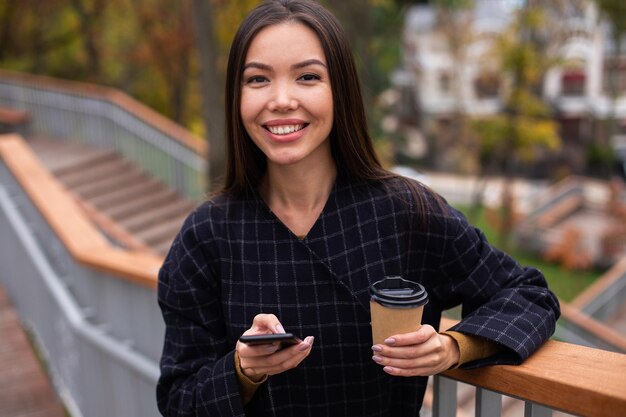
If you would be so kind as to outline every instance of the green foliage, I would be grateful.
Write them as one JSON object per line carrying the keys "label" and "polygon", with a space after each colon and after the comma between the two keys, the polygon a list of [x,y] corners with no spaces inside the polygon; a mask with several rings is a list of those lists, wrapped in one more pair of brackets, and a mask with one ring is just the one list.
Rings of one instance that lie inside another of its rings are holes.
{"label": "green foliage", "polygon": [[[189,12],[191,0],[170,1],[164,0],[0,0],[0,67],[20,71],[39,73],[75,80],[88,81],[120,88],[169,117],[178,119],[196,132],[202,132],[201,123],[199,77],[200,66],[192,31],[193,23]],[[369,16],[369,32],[361,33],[360,21],[355,27],[355,36],[366,45],[368,53],[363,61],[367,68],[364,85],[372,98],[389,86],[388,74],[397,67],[401,50],[400,33],[403,22],[402,9],[412,3],[393,0],[346,0],[344,9],[347,16],[344,23],[351,23],[350,17],[358,12]],[[205,0],[211,2],[215,15],[214,19],[206,18],[207,26],[216,21],[214,29],[219,45],[215,61],[220,71],[225,72],[227,55],[234,32],[245,15],[262,0]],[[92,37],[95,55],[101,65],[96,75],[90,68],[90,59],[85,40],[88,35]],[[330,7],[338,4],[328,1]]]}
{"label": "green foliage", "polygon": [[456,10],[467,9],[472,6],[474,0],[432,0],[432,4],[445,8],[449,10]]}
{"label": "green foliage", "polygon": [[616,158],[615,152],[611,146],[602,144],[595,142],[589,144],[587,151],[587,161],[590,166],[595,168],[610,167],[615,162]]}
{"label": "green foliage", "polygon": [[615,32],[620,33],[626,32],[626,3],[622,0],[595,0],[601,11],[611,23]]}
{"label": "green foliage", "polygon": [[526,116],[519,116],[512,120],[503,114],[472,120],[471,126],[474,132],[480,139],[481,145],[480,152],[482,161],[487,161],[498,156],[504,144],[512,145],[516,157],[525,162],[533,162],[539,153],[546,149],[555,151],[559,149],[561,142],[557,132],[555,123],[547,119],[538,119]]}
{"label": "green foliage", "polygon": [[524,8],[519,11],[513,25],[496,40],[491,56],[495,58],[500,71],[508,76],[509,80],[508,86],[503,95],[505,110],[502,114],[472,120],[471,127],[478,144],[482,161],[497,159],[497,166],[505,167],[510,165],[510,161],[517,159],[524,162],[532,162],[541,152],[558,150],[561,145],[557,124],[551,119],[550,109],[536,92],[544,74],[556,61],[545,53],[534,40],[534,32],[544,25],[545,15],[542,9]]}
{"label": "green foliage", "polygon": [[236,1],[222,0],[213,0],[214,6],[218,16],[215,20],[218,24],[216,29],[217,33],[217,38],[220,44],[221,50],[225,55],[228,51],[229,47],[236,30],[240,23],[248,12],[261,3],[261,0],[240,0]]}

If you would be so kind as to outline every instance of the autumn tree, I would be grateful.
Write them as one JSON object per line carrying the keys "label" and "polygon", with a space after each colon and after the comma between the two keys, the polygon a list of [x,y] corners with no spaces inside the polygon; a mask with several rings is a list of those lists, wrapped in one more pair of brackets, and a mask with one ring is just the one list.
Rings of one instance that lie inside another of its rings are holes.
{"label": "autumn tree", "polygon": [[226,136],[225,123],[224,94],[225,66],[228,47],[234,34],[235,29],[243,16],[257,4],[259,0],[249,0],[234,2],[203,0],[192,0],[193,12],[193,24],[200,67],[200,72],[202,104],[201,112],[205,135],[209,144],[208,149],[209,172],[207,173],[209,188],[213,188],[223,175],[225,164],[225,140]]}
{"label": "autumn tree", "polygon": [[[74,56],[73,46],[80,38],[74,22],[74,14],[62,0],[50,0],[43,2],[32,0],[5,0],[0,3],[0,66],[16,70],[57,75],[70,73],[75,74],[80,66],[77,60],[66,58]],[[64,65],[60,65],[61,56],[65,56]]]}
{"label": "autumn tree", "polygon": [[448,140],[437,140],[439,146],[453,147],[461,150],[466,157],[469,149],[468,140],[467,112],[463,105],[464,101],[462,92],[464,79],[463,74],[467,61],[467,50],[473,39],[473,27],[474,15],[473,10],[474,0],[433,0],[436,16],[435,31],[444,41],[451,59],[452,65],[449,71],[450,85],[454,100],[449,129],[445,132],[440,131],[439,135],[445,135]]}
{"label": "autumn tree", "polygon": [[185,124],[186,120],[186,110],[188,103],[188,95],[192,73],[192,54],[194,43],[192,28],[192,17],[191,0],[183,0],[175,2],[161,1],[132,0],[138,25],[141,31],[142,42],[138,43],[135,52],[137,58],[150,64],[151,68],[163,78],[161,85],[167,95],[167,114],[178,123]]}
{"label": "autumn tree", "polygon": [[547,14],[540,2],[529,0],[526,5],[517,11],[514,21],[510,28],[499,36],[495,43],[492,58],[497,64],[501,72],[506,74],[508,87],[503,94],[504,109],[501,114],[475,119],[471,125],[481,153],[483,170],[492,170],[504,175],[501,208],[500,246],[507,248],[513,224],[512,189],[512,167],[519,162],[531,162],[542,152],[559,149],[560,143],[557,125],[551,118],[550,108],[541,98],[541,85],[545,72],[557,62],[546,46],[552,39],[547,38],[540,32],[546,23]]}
{"label": "autumn tree", "polygon": [[100,37],[102,34],[102,29],[103,17],[110,2],[107,0],[70,0],[69,3],[77,15],[80,27],[81,39],[87,61],[86,78],[93,81],[99,81],[100,79],[102,60],[100,48]]}

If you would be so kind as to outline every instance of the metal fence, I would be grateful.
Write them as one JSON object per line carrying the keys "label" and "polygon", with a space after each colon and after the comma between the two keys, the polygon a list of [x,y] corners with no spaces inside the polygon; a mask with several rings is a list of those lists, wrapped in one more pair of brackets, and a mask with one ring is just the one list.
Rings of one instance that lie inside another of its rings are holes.
{"label": "metal fence", "polygon": [[33,333],[46,361],[56,387],[74,417],[157,416],[155,388],[159,373],[158,365],[164,330],[157,304],[155,290],[92,269],[76,262],[28,198],[5,165],[0,162],[0,232],[2,236],[0,255],[1,270],[0,281],[7,289],[20,316]]}
{"label": "metal fence", "polygon": [[[141,116],[128,106],[123,106],[109,95],[79,88],[71,88],[54,87],[52,83],[38,82],[36,76],[22,77],[11,77],[0,72],[0,105],[27,111],[31,117],[29,134],[50,136],[60,140],[66,140],[108,150],[114,150],[134,161],[140,166],[191,199],[198,199],[205,193],[205,176],[207,165],[206,158],[180,140],[172,133],[158,127],[158,123],[151,123],[150,117]],[[138,103],[134,102],[132,107],[144,107]],[[123,94],[112,89],[119,97]],[[146,108],[143,113],[153,113]],[[70,86],[72,82],[62,81]]]}

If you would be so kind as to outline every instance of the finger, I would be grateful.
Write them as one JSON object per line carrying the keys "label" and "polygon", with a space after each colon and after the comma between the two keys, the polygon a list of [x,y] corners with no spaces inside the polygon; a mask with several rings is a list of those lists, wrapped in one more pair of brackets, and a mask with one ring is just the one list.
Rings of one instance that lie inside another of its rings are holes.
{"label": "finger", "polygon": [[[260,372],[272,375],[286,371],[295,367],[307,357],[310,353],[314,339],[311,335],[304,340],[304,341],[299,344],[282,350],[270,356],[263,358],[250,358],[250,361],[246,362],[246,366],[252,367],[256,372]],[[242,361],[242,368],[244,365]]]}
{"label": "finger", "polygon": [[432,326],[428,325],[421,325],[416,331],[402,334],[397,334],[390,337],[385,340],[384,344],[388,346],[405,346],[419,344],[425,342],[432,337],[437,334],[436,330]]}
{"label": "finger", "polygon": [[300,354],[289,357],[288,359],[284,361],[268,367],[263,367],[261,366],[256,369],[262,372],[269,375],[275,375],[297,367],[308,355],[309,351],[305,351]]}
{"label": "finger", "polygon": [[395,367],[403,369],[424,368],[436,368],[445,362],[445,355],[434,353],[425,356],[417,357],[400,358],[375,355],[372,358],[378,365]]}
{"label": "finger", "polygon": [[241,358],[256,357],[261,357],[270,355],[274,353],[279,350],[280,344],[277,342],[267,344],[253,345],[249,345],[241,342],[237,342],[236,350]]}
{"label": "finger", "polygon": [[383,370],[387,373],[396,376],[428,376],[437,374],[446,370],[447,368],[443,363],[439,362],[431,364],[427,363],[421,364],[409,361],[403,363],[394,361],[389,364],[383,366]]}
{"label": "finger", "polygon": [[437,374],[433,373],[427,370],[415,369],[411,369],[409,370],[405,369],[401,369],[388,366],[383,367],[383,371],[391,375],[396,376],[404,377],[421,376],[429,376]]}
{"label": "finger", "polygon": [[392,361],[387,365],[383,365],[383,370],[387,373],[396,376],[428,376],[438,374],[450,368],[449,367],[445,360],[437,359],[432,360],[421,360],[416,362],[410,361],[400,362],[397,360]]}
{"label": "finger", "polygon": [[261,332],[264,333],[270,332],[271,333],[286,333],[282,325],[278,319],[274,314],[258,314],[254,317],[252,326],[250,330],[257,333]]}

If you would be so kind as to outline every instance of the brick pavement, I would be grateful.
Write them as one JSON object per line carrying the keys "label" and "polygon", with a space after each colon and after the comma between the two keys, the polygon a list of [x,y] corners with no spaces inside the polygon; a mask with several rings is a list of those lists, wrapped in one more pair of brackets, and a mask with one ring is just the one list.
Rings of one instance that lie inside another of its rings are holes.
{"label": "brick pavement", "polygon": [[0,287],[0,417],[66,417],[64,409],[25,332],[4,288]]}

